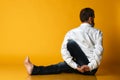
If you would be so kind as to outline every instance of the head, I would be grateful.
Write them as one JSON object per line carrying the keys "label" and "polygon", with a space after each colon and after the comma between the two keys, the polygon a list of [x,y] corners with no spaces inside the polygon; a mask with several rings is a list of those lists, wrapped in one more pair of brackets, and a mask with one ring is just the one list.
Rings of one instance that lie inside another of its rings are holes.
{"label": "head", "polygon": [[90,8],[85,8],[81,10],[80,14],[80,18],[81,22],[86,22],[92,25],[93,28],[95,23],[94,22],[95,15],[94,14],[94,10]]}

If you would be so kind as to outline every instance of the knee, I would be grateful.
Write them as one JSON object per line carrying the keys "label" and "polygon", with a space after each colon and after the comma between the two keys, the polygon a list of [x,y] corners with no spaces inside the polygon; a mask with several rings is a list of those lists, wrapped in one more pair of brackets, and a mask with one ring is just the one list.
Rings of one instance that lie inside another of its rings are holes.
{"label": "knee", "polygon": [[68,41],[67,45],[70,45],[75,43],[75,41],[71,39],[69,40]]}
{"label": "knee", "polygon": [[69,41],[68,39],[67,48],[68,48],[72,46],[77,44],[75,41],[70,39]]}

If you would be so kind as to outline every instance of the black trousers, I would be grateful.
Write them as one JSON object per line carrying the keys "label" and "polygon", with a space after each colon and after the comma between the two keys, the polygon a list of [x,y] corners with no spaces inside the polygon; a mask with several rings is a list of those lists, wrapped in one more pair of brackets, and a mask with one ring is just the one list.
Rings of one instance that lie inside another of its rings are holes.
{"label": "black trousers", "polygon": [[[38,66],[34,65],[33,70],[31,75],[38,75],[53,74],[58,74],[63,72],[68,73],[77,73],[87,75],[94,75],[96,73],[97,69],[91,70],[93,71],[89,71],[82,73],[72,68],[64,61],[65,62],[61,62],[57,64],[46,66]],[[67,44],[67,48],[73,58],[73,59],[78,65],[82,66],[83,65],[87,65],[89,62],[85,54],[84,53],[75,41],[71,40],[69,40]]]}

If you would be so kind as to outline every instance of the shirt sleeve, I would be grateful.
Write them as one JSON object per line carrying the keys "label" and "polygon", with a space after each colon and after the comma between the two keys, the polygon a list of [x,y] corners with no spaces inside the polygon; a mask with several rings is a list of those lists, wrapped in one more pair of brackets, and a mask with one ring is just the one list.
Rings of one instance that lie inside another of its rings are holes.
{"label": "shirt sleeve", "polygon": [[67,49],[67,44],[69,39],[72,39],[69,37],[71,37],[70,33],[67,33],[64,39],[61,50],[62,57],[65,62],[71,67],[74,69],[78,68],[77,67],[77,63],[72,60],[73,58],[70,54],[68,50]]}
{"label": "shirt sleeve", "polygon": [[100,64],[102,56],[103,49],[102,42],[103,38],[102,33],[101,31],[97,31],[97,33],[95,35],[95,43],[93,53],[93,57],[88,65],[90,69],[91,70],[96,69]]}

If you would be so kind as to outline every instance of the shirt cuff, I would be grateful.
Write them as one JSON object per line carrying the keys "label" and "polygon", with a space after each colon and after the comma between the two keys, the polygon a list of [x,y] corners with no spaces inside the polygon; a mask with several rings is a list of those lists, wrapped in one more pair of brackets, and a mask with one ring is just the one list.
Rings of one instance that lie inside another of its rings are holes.
{"label": "shirt cuff", "polygon": [[89,62],[88,66],[90,69],[91,72],[93,69],[91,64]]}

